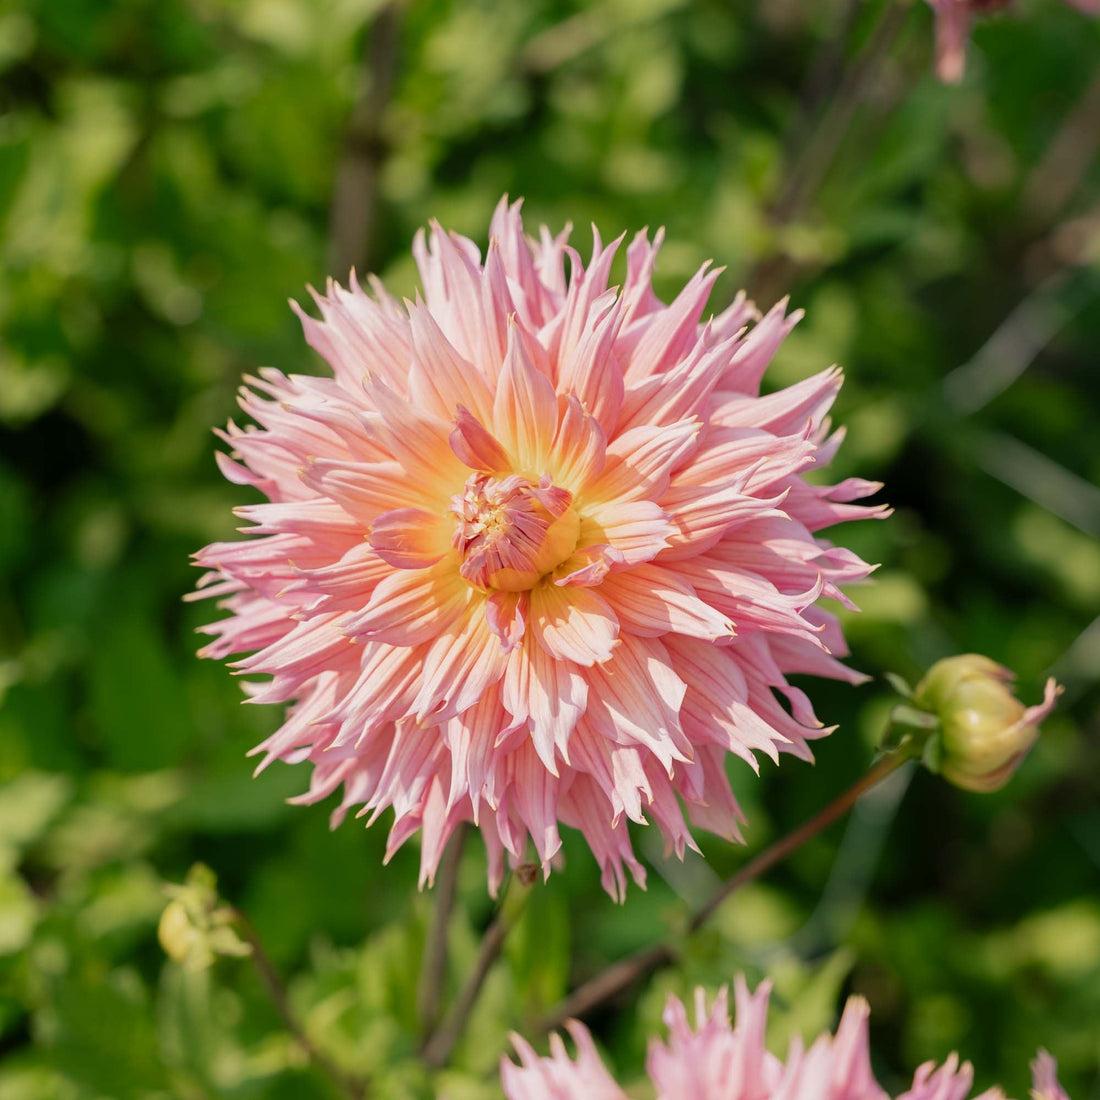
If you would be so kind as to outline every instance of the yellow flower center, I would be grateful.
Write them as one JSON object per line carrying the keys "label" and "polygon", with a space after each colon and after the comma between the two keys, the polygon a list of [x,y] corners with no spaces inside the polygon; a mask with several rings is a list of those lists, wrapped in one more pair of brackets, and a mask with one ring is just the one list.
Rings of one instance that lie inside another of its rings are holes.
{"label": "yellow flower center", "polygon": [[468,478],[462,493],[453,496],[450,511],[459,519],[451,542],[463,558],[459,573],[472,584],[484,590],[526,591],[573,553],[579,536],[580,520],[572,505],[572,493],[553,485],[546,474],[536,483],[518,473],[499,478],[481,472]]}

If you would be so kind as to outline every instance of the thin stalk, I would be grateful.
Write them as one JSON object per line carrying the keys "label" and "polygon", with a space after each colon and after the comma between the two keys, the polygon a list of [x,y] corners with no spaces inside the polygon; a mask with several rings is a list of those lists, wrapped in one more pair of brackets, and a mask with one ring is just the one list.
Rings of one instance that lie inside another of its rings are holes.
{"label": "thin stalk", "polygon": [[872,86],[874,75],[896,40],[909,12],[910,0],[890,0],[863,50],[844,76],[824,115],[787,175],[787,183],[773,207],[773,219],[781,224],[793,221],[805,210],[828,172],[858,109]]}
{"label": "thin stalk", "polygon": [[256,929],[241,910],[234,909],[234,922],[241,937],[251,948],[250,956],[275,1008],[288,1030],[306,1052],[311,1062],[333,1082],[342,1094],[351,1100],[363,1100],[368,1094],[368,1082],[348,1076],[316,1047],[291,1006],[287,989],[282,977],[267,953]]}
{"label": "thin stalk", "polygon": [[[699,930],[727,898],[762,875],[847,813],[863,794],[884,780],[914,756],[914,745],[908,743],[884,755],[859,779],[817,814],[758,854],[722,885],[689,919],[686,930],[690,934]],[[570,1018],[582,1018],[597,1007],[656,970],[674,961],[678,950],[678,940],[670,937],[615,963],[573,991],[536,1026],[539,1033],[553,1030]]]}
{"label": "thin stalk", "polygon": [[440,1018],[442,990],[446,973],[448,933],[457,890],[458,871],[465,837],[465,826],[460,824],[451,840],[440,865],[435,885],[435,905],[423,960],[418,988],[418,1015],[423,1036],[428,1037],[436,1027]]}
{"label": "thin stalk", "polygon": [[537,876],[537,865],[523,864],[515,873],[506,889],[504,897],[483,937],[475,963],[438,1027],[429,1037],[422,1048],[421,1059],[429,1069],[439,1069],[446,1065],[458,1042],[489,974],[501,954],[508,934],[522,914],[528,896]]}

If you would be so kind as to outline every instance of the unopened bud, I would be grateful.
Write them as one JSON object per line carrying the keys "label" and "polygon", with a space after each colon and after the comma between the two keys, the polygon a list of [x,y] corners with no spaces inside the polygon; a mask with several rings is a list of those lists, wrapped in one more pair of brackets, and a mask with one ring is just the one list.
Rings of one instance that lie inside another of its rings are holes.
{"label": "unopened bud", "polygon": [[214,873],[202,864],[196,864],[191,869],[184,884],[167,886],[166,891],[170,900],[162,914],[158,927],[158,937],[162,947],[171,958],[189,970],[198,971],[210,966],[218,955],[239,956],[250,954],[251,947],[239,937],[233,927],[234,911],[219,904]]}
{"label": "unopened bud", "polygon": [[936,715],[939,720],[938,768],[942,775],[955,785],[972,791],[991,792],[1004,786],[1037,739],[1040,723],[1048,716],[1062,690],[1051,677],[1046,683],[1042,704],[1026,708],[1012,693],[1013,672],[979,654],[965,654],[936,662],[916,688],[912,700],[919,707]]}

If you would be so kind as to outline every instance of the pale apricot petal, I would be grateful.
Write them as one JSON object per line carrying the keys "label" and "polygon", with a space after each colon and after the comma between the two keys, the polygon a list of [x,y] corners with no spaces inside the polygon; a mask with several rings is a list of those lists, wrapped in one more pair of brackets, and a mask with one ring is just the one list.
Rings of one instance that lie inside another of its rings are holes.
{"label": "pale apricot petal", "polygon": [[450,549],[450,528],[443,517],[418,508],[401,508],[379,514],[371,525],[368,537],[370,545],[377,556],[394,567],[407,570],[424,569],[438,562]]}
{"label": "pale apricot petal", "polygon": [[618,501],[649,499],[659,499],[667,489],[672,471],[694,451],[701,426],[697,420],[691,419],[664,426],[647,425],[631,429],[621,434],[607,447],[605,469],[597,481],[588,488],[587,493],[592,499]]}
{"label": "pale apricot petal", "polygon": [[445,630],[430,646],[424,656],[422,683],[414,705],[416,720],[437,723],[461,713],[477,702],[478,698],[503,675],[507,661],[497,638],[487,627],[482,607],[471,607]]}
{"label": "pale apricot petal", "polygon": [[463,582],[449,562],[443,565],[425,569],[400,569],[384,579],[375,587],[366,606],[343,621],[343,629],[348,636],[357,640],[377,640],[397,646],[410,646],[429,641],[445,629],[466,610],[474,595],[470,587]]}
{"label": "pale apricot petal", "polygon": [[553,446],[552,474],[554,482],[576,495],[585,490],[600,474],[604,466],[607,447],[605,435],[598,421],[584,410],[576,396],[570,394],[564,401],[564,410],[561,414]]}
{"label": "pale apricot petal", "polygon": [[460,406],[470,410],[474,417],[486,423],[491,417],[492,395],[483,375],[453,347],[441,331],[430,310],[422,302],[409,308],[410,327],[415,357],[409,367],[409,396],[414,404],[445,421],[452,420]]}
{"label": "pale apricot petal", "polygon": [[587,681],[579,671],[567,663],[555,660],[542,646],[529,637],[511,653],[501,690],[503,704],[516,723],[528,722],[533,745],[549,771],[558,775],[558,758],[569,761],[569,740],[580,716],[584,713],[588,692]]}
{"label": "pale apricot petal", "polygon": [[631,566],[652,559],[669,545],[669,540],[676,530],[667,512],[652,500],[587,505],[581,520],[579,546],[609,545],[622,556],[624,564]]}
{"label": "pale apricot petal", "polygon": [[531,591],[531,630],[534,638],[552,658],[569,661],[589,667],[609,659],[619,635],[619,624],[609,605],[590,588],[566,588],[544,583]]}

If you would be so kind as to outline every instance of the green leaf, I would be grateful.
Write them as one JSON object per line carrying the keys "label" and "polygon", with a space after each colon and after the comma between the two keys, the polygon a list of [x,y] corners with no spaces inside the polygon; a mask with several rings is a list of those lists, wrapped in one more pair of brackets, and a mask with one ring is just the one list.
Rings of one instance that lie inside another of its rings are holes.
{"label": "green leaf", "polygon": [[71,796],[72,784],[67,776],[37,771],[28,771],[0,787],[0,843],[19,850],[40,838]]}

